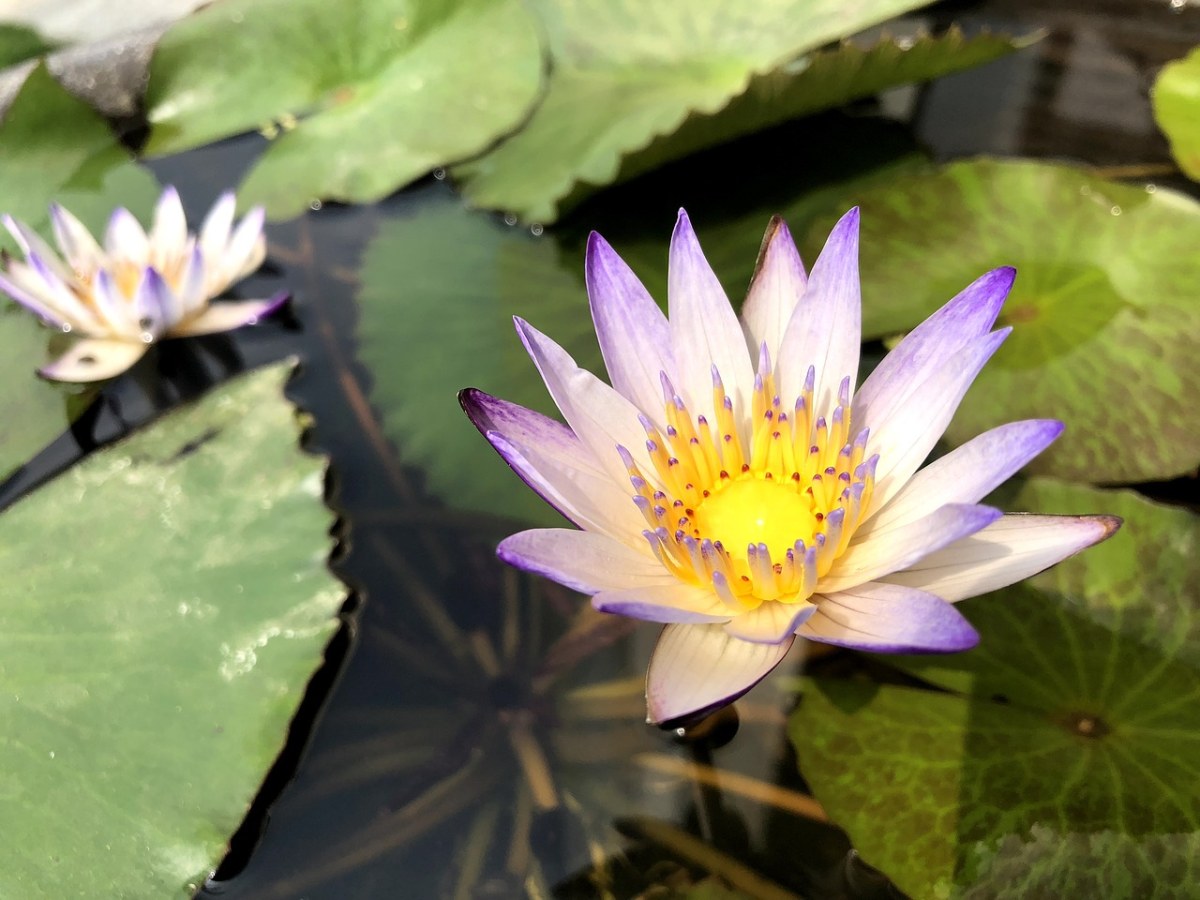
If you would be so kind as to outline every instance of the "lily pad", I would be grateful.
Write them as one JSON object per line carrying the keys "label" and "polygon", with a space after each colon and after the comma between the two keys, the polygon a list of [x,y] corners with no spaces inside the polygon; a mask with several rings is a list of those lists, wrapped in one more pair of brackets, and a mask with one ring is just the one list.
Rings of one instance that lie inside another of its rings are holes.
{"label": "lily pad", "polygon": [[384,222],[363,256],[359,354],[375,376],[370,401],[379,412],[385,432],[398,445],[403,459],[426,468],[429,488],[454,508],[552,524],[563,521],[513,474],[496,470],[501,463],[458,406],[454,396],[460,388],[472,386],[551,415],[555,410],[513,327],[512,316],[523,316],[559,341],[582,365],[602,372],[602,363],[587,311],[581,261],[563,264],[558,246],[547,236],[537,237],[488,214],[470,211],[444,187],[398,218]]}
{"label": "lily pad", "polygon": [[[133,162],[129,153],[119,144],[103,118],[56,83],[41,65],[28,75],[0,127],[0,211],[11,214],[50,238],[48,203],[59,200],[91,227],[100,229],[115,205],[124,205],[140,215],[150,212],[159,189],[153,175]],[[0,418],[9,425],[0,437],[0,479],[9,474],[57,436],[87,406],[86,396],[36,379],[35,370],[47,362],[47,344],[53,333],[0,294],[0,396]],[[8,232],[0,228],[0,250],[16,250]]]}
{"label": "lily pad", "polygon": [[926,79],[998,57],[1016,46],[1011,39],[988,36],[967,40],[957,33],[917,41],[910,47],[888,40],[869,50],[847,47],[803,57],[821,46],[924,4],[918,0],[848,3],[826,0],[743,4],[722,0],[646,4],[637,2],[537,0],[536,6],[546,24],[553,64],[545,97],[524,128],[482,157],[455,168],[467,197],[475,205],[512,211],[528,221],[548,222],[596,187],[626,179],[694,151],[814,111],[833,107],[897,84]]}
{"label": "lily pad", "polygon": [[319,662],[346,592],[326,568],[332,515],[322,502],[324,462],[298,449],[300,422],[281,390],[292,365],[286,363],[245,376],[129,438],[91,456],[0,515],[0,567],[5,573],[0,609],[0,821],[6,837],[0,849],[0,895],[34,899],[75,896],[188,897],[220,857],[281,745],[307,679]]}
{"label": "lily pad", "polygon": [[0,23],[0,70],[28,59],[39,56],[53,49],[54,45],[46,40],[35,31],[27,26],[11,23]]}
{"label": "lily pad", "polygon": [[888,658],[941,691],[821,678],[806,692],[789,726],[803,772],[832,818],[846,829],[867,862],[880,868],[913,897],[1181,897],[1200,880],[1200,710],[1194,701],[1200,690],[1200,517],[1150,502],[1129,491],[1107,492],[1037,479],[1023,488],[1013,505],[1049,513],[1114,512],[1126,518],[1118,535],[1026,583],[961,604],[983,637],[978,649],[957,656]]}
{"label": "lily pad", "polygon": [[359,202],[377,200],[432,169],[476,154],[519,123],[539,93],[542,62],[535,21],[519,0],[386,0],[348,5],[320,0],[221,0],[175,25],[160,41],[152,61],[147,92],[148,117],[153,127],[147,151],[154,155],[175,152],[256,128],[276,137],[249,174],[240,194],[245,202],[262,202],[274,219],[298,214],[317,197]]}
{"label": "lily pad", "polygon": [[[859,192],[854,199],[862,204],[863,335],[885,337],[911,328],[981,273],[998,265],[1015,265],[1019,276],[999,322],[1014,326],[1014,332],[977,379],[947,433],[950,440],[958,443],[1004,421],[1050,415],[1066,421],[1067,433],[1031,465],[1031,471],[1076,480],[1104,483],[1168,478],[1194,470],[1200,462],[1200,367],[1195,365],[1195,335],[1200,333],[1200,255],[1200,204],[1172,191],[1113,183],[1064,165],[983,159],[956,163]],[[816,248],[844,203],[837,203],[809,230],[806,246]]]}
{"label": "lily pad", "polygon": [[1182,170],[1193,180],[1200,180],[1200,48],[1196,48],[1184,58],[1167,64],[1160,72],[1151,91],[1151,100],[1156,121],[1169,139],[1173,155]]}

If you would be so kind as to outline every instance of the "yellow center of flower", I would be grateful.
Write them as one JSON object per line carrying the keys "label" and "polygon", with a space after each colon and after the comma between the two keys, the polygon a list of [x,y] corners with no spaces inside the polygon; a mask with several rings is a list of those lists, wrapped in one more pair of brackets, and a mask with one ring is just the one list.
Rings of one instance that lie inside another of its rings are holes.
{"label": "yellow center of flower", "polygon": [[790,484],[758,478],[748,474],[732,482],[700,503],[695,510],[693,536],[718,535],[723,545],[733,548],[745,548],[752,544],[765,544],[773,558],[782,558],[798,539],[810,541],[820,529],[809,495],[802,494]]}
{"label": "yellow center of flower", "polygon": [[849,378],[842,380],[835,409],[826,417],[813,414],[815,371],[811,366],[801,395],[787,408],[775,393],[774,377],[763,347],[750,411],[736,410],[714,369],[714,423],[702,415],[693,417],[664,374],[665,430],[644,417],[650,469],[644,472],[624,447],[620,450],[635,492],[634,499],[649,525],[643,533],[662,564],[683,581],[711,587],[735,614],[769,601],[805,602],[844,550],[869,504],[877,458],[864,459],[867,431],[850,439]]}

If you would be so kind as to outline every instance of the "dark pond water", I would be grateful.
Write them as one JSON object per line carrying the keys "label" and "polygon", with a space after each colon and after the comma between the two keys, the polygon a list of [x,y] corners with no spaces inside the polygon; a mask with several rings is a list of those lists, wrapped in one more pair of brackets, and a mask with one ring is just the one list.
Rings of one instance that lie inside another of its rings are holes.
{"label": "dark pond water", "polygon": [[[504,569],[493,557],[494,544],[514,527],[501,519],[454,512],[431,497],[424,472],[385,436],[372,405],[373,376],[358,359],[359,265],[365,246],[385,222],[431,215],[450,193],[450,185],[433,178],[374,208],[328,206],[270,229],[269,264],[240,290],[256,297],[285,284],[296,294],[291,315],[236,334],[158,348],[151,362],[166,378],[147,392],[130,382],[6,487],[8,498],[75,458],[93,439],[105,440],[158,408],[191,396],[233,371],[294,353],[302,360],[289,394],[316,417],[307,446],[330,457],[329,500],[341,517],[333,566],[353,591],[342,628],[309,690],[282,755],[220,869],[198,896],[260,900],[307,898],[653,897],[712,870],[723,874],[765,897],[880,898],[900,896],[885,879],[857,860],[846,837],[809,801],[784,731],[788,672],[778,672],[729,713],[682,737],[645,726],[641,679],[657,629],[615,622],[579,637],[563,637],[579,599],[554,585]],[[1145,98],[1156,68],[1200,41],[1200,9],[1177,10],[1168,2],[1013,2],[943,4],[931,11],[929,23],[1048,32],[1043,41],[998,63],[917,89],[897,91],[877,106],[788,126],[703,155],[587,204],[542,238],[575,253],[579,235],[594,227],[611,236],[668,231],[674,208],[686,204],[697,221],[765,207],[791,190],[796,147],[836,152],[847,171],[923,144],[939,159],[981,153],[1062,158],[1156,179],[1171,167]],[[179,186],[192,215],[240,175],[264,142],[252,136],[153,164],[161,181]],[[810,670],[845,673],[869,664],[837,653],[810,662]],[[1194,482],[1152,486],[1158,497],[1195,503]],[[498,460],[488,473],[464,472],[464,478],[506,478]],[[422,303],[397,282],[397,300]],[[445,384],[445,404],[465,384]]]}

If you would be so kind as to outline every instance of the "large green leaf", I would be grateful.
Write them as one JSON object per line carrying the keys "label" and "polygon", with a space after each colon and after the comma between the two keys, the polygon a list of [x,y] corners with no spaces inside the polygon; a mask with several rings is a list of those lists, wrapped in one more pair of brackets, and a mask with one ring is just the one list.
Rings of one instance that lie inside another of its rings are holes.
{"label": "large green leaf", "polygon": [[1172,152],[1181,169],[1193,180],[1200,180],[1200,48],[1196,48],[1184,58],[1167,64],[1160,72],[1151,91],[1151,97],[1155,118],[1169,140]]}
{"label": "large green leaf", "polygon": [[300,422],[280,390],[292,366],[280,365],[244,377],[118,444],[92,455],[0,516],[0,725],[0,829],[0,896],[25,898],[188,896],[220,857],[284,739],[290,716],[331,632],[345,591],[326,568],[332,515],[322,502],[324,462],[298,449]]}
{"label": "large green leaf", "polygon": [[1012,505],[1051,513],[1114,512],[1126,518],[1124,528],[1112,539],[1021,585],[963,603],[963,610],[983,635],[977,650],[950,656],[889,659],[946,692],[822,678],[804,697],[790,724],[802,771],[834,820],[847,829],[860,852],[915,897],[1183,897],[1200,881],[1200,617],[1200,519],[1185,511],[1155,505],[1130,492],[1109,492],[1036,479],[1019,492]]}
{"label": "large green leaf", "polygon": [[282,132],[251,170],[243,189],[243,200],[264,203],[272,217],[294,216],[318,197],[360,202],[377,200],[432,169],[477,153],[520,121],[537,96],[541,77],[541,54],[534,20],[519,0],[221,0],[173,27],[159,43],[152,61],[147,96],[148,116],[153,126],[148,152],[157,154],[173,152],[256,128]]}
{"label": "large green leaf", "polygon": [[20,62],[44,54],[55,46],[43,38],[35,31],[26,26],[12,23],[0,23],[0,70]]}
{"label": "large green leaf", "polygon": [[[90,227],[99,228],[117,203],[143,215],[150,210],[158,188],[153,176],[132,161],[99,115],[61,88],[40,65],[30,73],[0,126],[0,210],[22,220],[49,238],[48,203],[57,199],[82,218]],[[52,332],[39,326],[33,316],[15,307],[5,297],[0,317],[0,417],[7,424],[0,439],[0,479],[6,476],[54,438],[87,403],[69,389],[41,382],[33,372],[47,361],[46,346]],[[7,231],[0,230],[0,250],[17,250]]]}
{"label": "large green leaf", "polygon": [[818,0],[739,3],[726,0],[666,0],[654,3],[606,0],[535,0],[548,34],[553,65],[545,97],[525,127],[491,152],[455,169],[465,179],[464,194],[476,205],[513,211],[529,221],[551,222],[566,198],[576,199],[591,186],[602,186],[688,153],[805,112],[836,105],[889,84],[919,79],[998,55],[1010,46],[990,38],[968,46],[931,42],[902,64],[887,44],[863,56],[861,51],[843,50],[811,62],[813,75],[786,66],[807,52],[924,4],[919,0]]}
{"label": "large green leaf", "polygon": [[[1014,418],[1054,416],[1067,422],[1067,433],[1031,465],[1034,471],[1088,482],[1126,482],[1170,477],[1194,470],[1200,461],[1200,366],[1195,365],[1195,336],[1200,333],[1200,204],[1174,192],[1112,183],[1067,166],[1021,161],[977,160],[957,163],[858,192],[854,199],[862,205],[862,262],[865,336],[876,337],[909,330],[978,275],[998,265],[1015,265],[1019,276],[999,322],[1015,327],[1012,335],[977,379],[947,433],[957,443]],[[812,228],[806,245],[818,248],[841,202]]]}

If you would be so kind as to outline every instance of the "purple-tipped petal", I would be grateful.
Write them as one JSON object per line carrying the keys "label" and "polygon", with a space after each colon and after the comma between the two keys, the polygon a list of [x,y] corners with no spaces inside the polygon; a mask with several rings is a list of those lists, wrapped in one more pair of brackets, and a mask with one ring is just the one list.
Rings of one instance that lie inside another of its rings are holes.
{"label": "purple-tipped petal", "polygon": [[841,381],[849,376],[851,394],[857,378],[861,338],[861,295],[858,266],[859,210],[855,208],[847,212],[834,227],[812,268],[804,294],[794,309],[782,338],[776,364],[779,373],[780,395],[790,399],[800,396],[809,366],[815,366],[814,406],[817,415],[826,415],[834,409]]}
{"label": "purple-tipped petal", "polygon": [[673,378],[676,371],[667,319],[635,274],[603,238],[593,231],[588,240],[585,273],[589,302],[597,337],[612,386],[641,409],[652,414],[663,406],[659,373],[665,371]]}
{"label": "purple-tipped petal", "polygon": [[816,610],[816,606],[808,603],[786,603],[770,601],[763,603],[755,609],[731,619],[725,626],[725,631],[733,637],[756,643],[776,644],[789,640],[795,632]]}
{"label": "purple-tipped petal", "polygon": [[542,414],[474,388],[467,388],[459,393],[460,404],[471,421],[482,434],[494,431],[517,443],[532,445],[565,463],[600,474],[602,470],[596,465],[587,449],[567,426]]}
{"label": "purple-tipped petal", "polygon": [[284,290],[265,300],[233,301],[213,303],[201,314],[179,324],[172,328],[169,333],[171,337],[187,337],[228,331],[247,325],[255,324],[278,309],[290,299],[290,294]]}
{"label": "purple-tipped petal", "polygon": [[891,500],[858,533],[862,538],[909,525],[947,503],[976,503],[1005,481],[1041,452],[1062,433],[1064,425],[1056,420],[1025,420],[1000,426],[976,437],[917,472]]}
{"label": "purple-tipped petal", "polygon": [[188,232],[186,218],[178,192],[173,186],[167,186],[163,191],[156,205],[150,235],[150,241],[154,246],[157,258],[161,261],[176,259],[183,254],[188,240]]}
{"label": "purple-tipped petal", "polygon": [[32,293],[23,289],[7,277],[6,273],[0,272],[0,290],[11,298],[47,323],[60,328],[71,325],[65,316],[50,305],[47,301]]}
{"label": "purple-tipped petal", "polygon": [[978,633],[950,603],[930,593],[893,584],[869,583],[841,593],[814,596],[818,610],[797,632],[801,637],[838,646],[883,653],[946,653],[963,651],[975,646],[979,640]]}
{"label": "purple-tipped petal", "polygon": [[53,362],[38,371],[41,376],[54,381],[81,383],[96,382],[112,378],[126,371],[144,355],[150,345],[142,342],[96,339],[86,339],[78,342],[66,353]]}
{"label": "purple-tipped petal", "polygon": [[817,591],[824,594],[847,590],[912,565],[924,557],[984,528],[1001,517],[1002,513],[991,507],[967,504],[948,504],[940,507],[911,526],[859,540],[857,534],[843,555],[836,560],[831,571],[817,583]]}
{"label": "purple-tipped petal", "polygon": [[871,505],[866,514],[866,519],[883,507],[910,479],[927,457],[948,426],[962,399],[977,375],[1012,330],[1006,328],[979,338],[944,361],[906,402],[872,422],[867,452],[880,455]]}
{"label": "purple-tipped petal", "polygon": [[551,396],[574,433],[584,442],[612,479],[619,484],[628,484],[628,473],[616,450],[618,446],[627,447],[648,478],[653,468],[645,448],[646,433],[639,417],[639,410],[623,396],[589,372],[580,368],[564,349],[520,318],[515,318],[515,323],[521,339],[539,371]]}
{"label": "purple-tipped petal", "polygon": [[211,260],[213,264],[222,259],[228,246],[236,207],[236,198],[233,192],[227,191],[221,194],[203,221],[199,235],[199,244],[206,260]]}
{"label": "purple-tipped petal", "polygon": [[105,236],[105,251],[112,260],[129,260],[142,265],[149,264],[149,240],[140,223],[127,209],[118,207],[111,215]]}
{"label": "purple-tipped petal", "polygon": [[543,452],[539,447],[515,442],[490,430],[485,436],[502,458],[524,482],[557,511],[580,528],[632,543],[645,527],[644,521],[629,497],[609,476],[575,466],[570,459]]}
{"label": "purple-tipped petal", "polygon": [[[261,265],[266,253],[266,241],[263,231],[265,219],[265,209],[261,206],[254,206],[243,218],[234,229],[228,245],[220,258],[210,260],[210,264],[218,266],[228,274],[229,283],[239,280],[257,270]],[[224,289],[210,286],[212,293]]]}
{"label": "purple-tipped petal", "polygon": [[143,338],[157,339],[169,330],[179,319],[182,313],[179,303],[173,292],[156,269],[148,267],[144,272],[134,297],[134,306]]}
{"label": "purple-tipped petal", "polygon": [[755,269],[742,310],[742,316],[750,353],[756,354],[765,342],[772,359],[776,359],[788,322],[807,285],[807,273],[793,239],[783,219],[776,215],[771,220],[764,237]]}
{"label": "purple-tipped petal", "polygon": [[906,336],[880,363],[863,384],[853,402],[856,427],[875,429],[882,420],[909,402],[948,360],[973,345],[991,329],[1017,275],[1012,267],[1002,267],[991,271],[977,279]]}
{"label": "purple-tipped petal", "polygon": [[566,529],[533,529],[515,534],[501,542],[497,549],[498,558],[510,565],[548,578],[581,593],[596,594],[602,591],[676,585],[676,580],[649,552],[641,552],[605,535]]}
{"label": "purple-tipped petal", "polygon": [[737,410],[748,408],[754,381],[754,372],[741,327],[724,291],[704,256],[686,213],[680,210],[671,241],[668,276],[668,296],[669,322],[678,378],[676,386],[694,414],[702,414],[713,420],[712,370],[715,365]]}
{"label": "purple-tipped petal", "polygon": [[62,281],[72,281],[74,276],[57,254],[37,233],[22,222],[9,215],[4,215],[2,221],[27,258],[36,257],[42,259],[42,264],[50,270]]}
{"label": "purple-tipped petal", "polygon": [[49,208],[52,227],[58,244],[73,271],[83,275],[92,274],[105,265],[106,259],[103,251],[89,230],[68,210],[56,203],[52,203]]}
{"label": "purple-tipped petal", "polygon": [[1122,522],[1116,516],[1049,516],[1011,513],[976,533],[924,557],[913,565],[887,575],[883,581],[928,591],[953,602],[1001,588],[1025,579],[1114,534]]}
{"label": "purple-tipped petal", "polygon": [[769,674],[786,657],[794,639],[775,644],[753,643],[729,636],[720,625],[669,625],[663,630],[653,654],[647,674],[646,689],[648,721],[655,724],[667,722],[713,710],[733,702]]}
{"label": "purple-tipped petal", "polygon": [[181,307],[186,318],[203,309],[209,297],[207,289],[207,268],[202,252],[194,239],[190,239],[184,253],[184,271],[180,277],[178,294]]}
{"label": "purple-tipped petal", "polygon": [[636,619],[667,624],[702,624],[724,622],[729,619],[729,612],[712,591],[670,578],[669,583],[617,590],[605,590],[592,597],[592,605],[600,612],[622,615]]}

